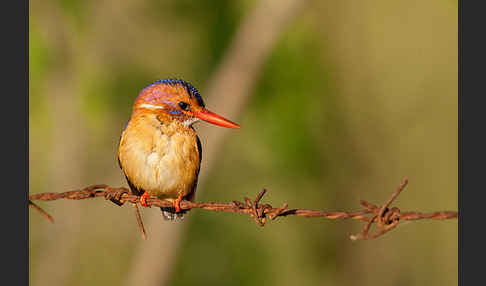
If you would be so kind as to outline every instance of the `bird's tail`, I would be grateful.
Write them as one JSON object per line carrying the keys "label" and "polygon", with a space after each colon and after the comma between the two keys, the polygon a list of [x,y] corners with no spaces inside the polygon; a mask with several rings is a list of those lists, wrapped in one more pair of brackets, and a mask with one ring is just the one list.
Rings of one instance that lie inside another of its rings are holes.
{"label": "bird's tail", "polygon": [[177,214],[174,207],[162,207],[160,208],[164,219],[168,221],[179,221],[183,220],[184,216],[187,211],[188,210],[182,210],[179,212]]}

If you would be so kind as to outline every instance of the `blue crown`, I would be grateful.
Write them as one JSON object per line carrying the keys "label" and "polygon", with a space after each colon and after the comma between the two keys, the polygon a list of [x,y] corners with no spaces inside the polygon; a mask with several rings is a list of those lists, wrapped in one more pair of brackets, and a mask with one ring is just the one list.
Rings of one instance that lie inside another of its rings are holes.
{"label": "blue crown", "polygon": [[154,85],[161,84],[165,84],[174,86],[179,85],[183,86],[187,91],[190,97],[194,96],[198,102],[199,105],[203,107],[205,106],[201,96],[200,95],[197,89],[194,87],[189,83],[183,80],[179,79],[162,79],[164,80],[159,80],[149,85],[144,88],[145,89]]}

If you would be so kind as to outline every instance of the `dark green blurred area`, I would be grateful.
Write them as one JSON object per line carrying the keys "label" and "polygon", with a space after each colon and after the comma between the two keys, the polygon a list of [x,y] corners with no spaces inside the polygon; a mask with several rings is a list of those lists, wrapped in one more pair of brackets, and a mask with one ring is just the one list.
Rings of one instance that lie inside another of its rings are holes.
{"label": "dark green blurred area", "polygon": [[[386,200],[405,176],[410,179],[409,186],[394,203],[404,211],[414,210],[425,212],[457,209],[457,3],[449,1],[375,1],[359,3],[352,1],[311,1],[284,28],[261,68],[258,79],[241,114],[234,118],[243,128],[228,134],[210,169],[200,170],[207,176],[195,200],[227,202],[255,196],[262,187],[269,192],[262,201],[278,206],[287,201],[291,207],[330,210],[356,210],[361,198],[377,204]],[[116,186],[127,186],[116,160],[118,137],[130,114],[132,101],[143,87],[158,79],[176,77],[189,81],[201,92],[207,105],[212,106],[212,95],[204,93],[209,80],[223,60],[238,29],[260,1],[31,1],[29,31],[30,109],[30,193],[66,191],[100,183]],[[457,221],[421,221],[404,224],[377,240],[353,242],[347,237],[361,231],[363,224],[353,221],[334,221],[290,217],[274,220],[261,229],[249,216],[193,210],[188,215],[175,259],[161,257],[152,264],[169,264],[168,285],[457,285]],[[91,201],[59,201],[39,204],[57,220],[52,226],[34,211],[30,211],[30,285],[125,285],[141,238],[130,206],[119,208],[100,199]],[[216,128],[198,124],[195,129]],[[147,209],[144,214],[159,210]]]}

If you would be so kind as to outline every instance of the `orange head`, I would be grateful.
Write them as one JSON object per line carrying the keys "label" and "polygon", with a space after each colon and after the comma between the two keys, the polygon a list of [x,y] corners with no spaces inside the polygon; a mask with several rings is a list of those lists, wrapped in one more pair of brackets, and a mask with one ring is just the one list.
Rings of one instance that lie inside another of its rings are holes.
{"label": "orange head", "polygon": [[160,118],[168,121],[177,120],[187,126],[189,126],[198,121],[203,120],[216,125],[231,128],[240,128],[239,125],[224,118],[206,109],[202,98],[197,90],[190,84],[182,80],[172,79],[166,79],[155,82],[142,90],[136,99],[133,108],[134,112],[147,112],[155,114]]}

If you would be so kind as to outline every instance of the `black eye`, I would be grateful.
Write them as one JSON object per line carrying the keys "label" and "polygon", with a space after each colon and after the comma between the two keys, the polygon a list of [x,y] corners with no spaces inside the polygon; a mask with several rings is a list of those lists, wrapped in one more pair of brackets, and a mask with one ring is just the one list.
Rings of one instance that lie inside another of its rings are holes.
{"label": "black eye", "polygon": [[188,110],[189,106],[186,102],[179,102],[178,104],[181,109],[184,110]]}

